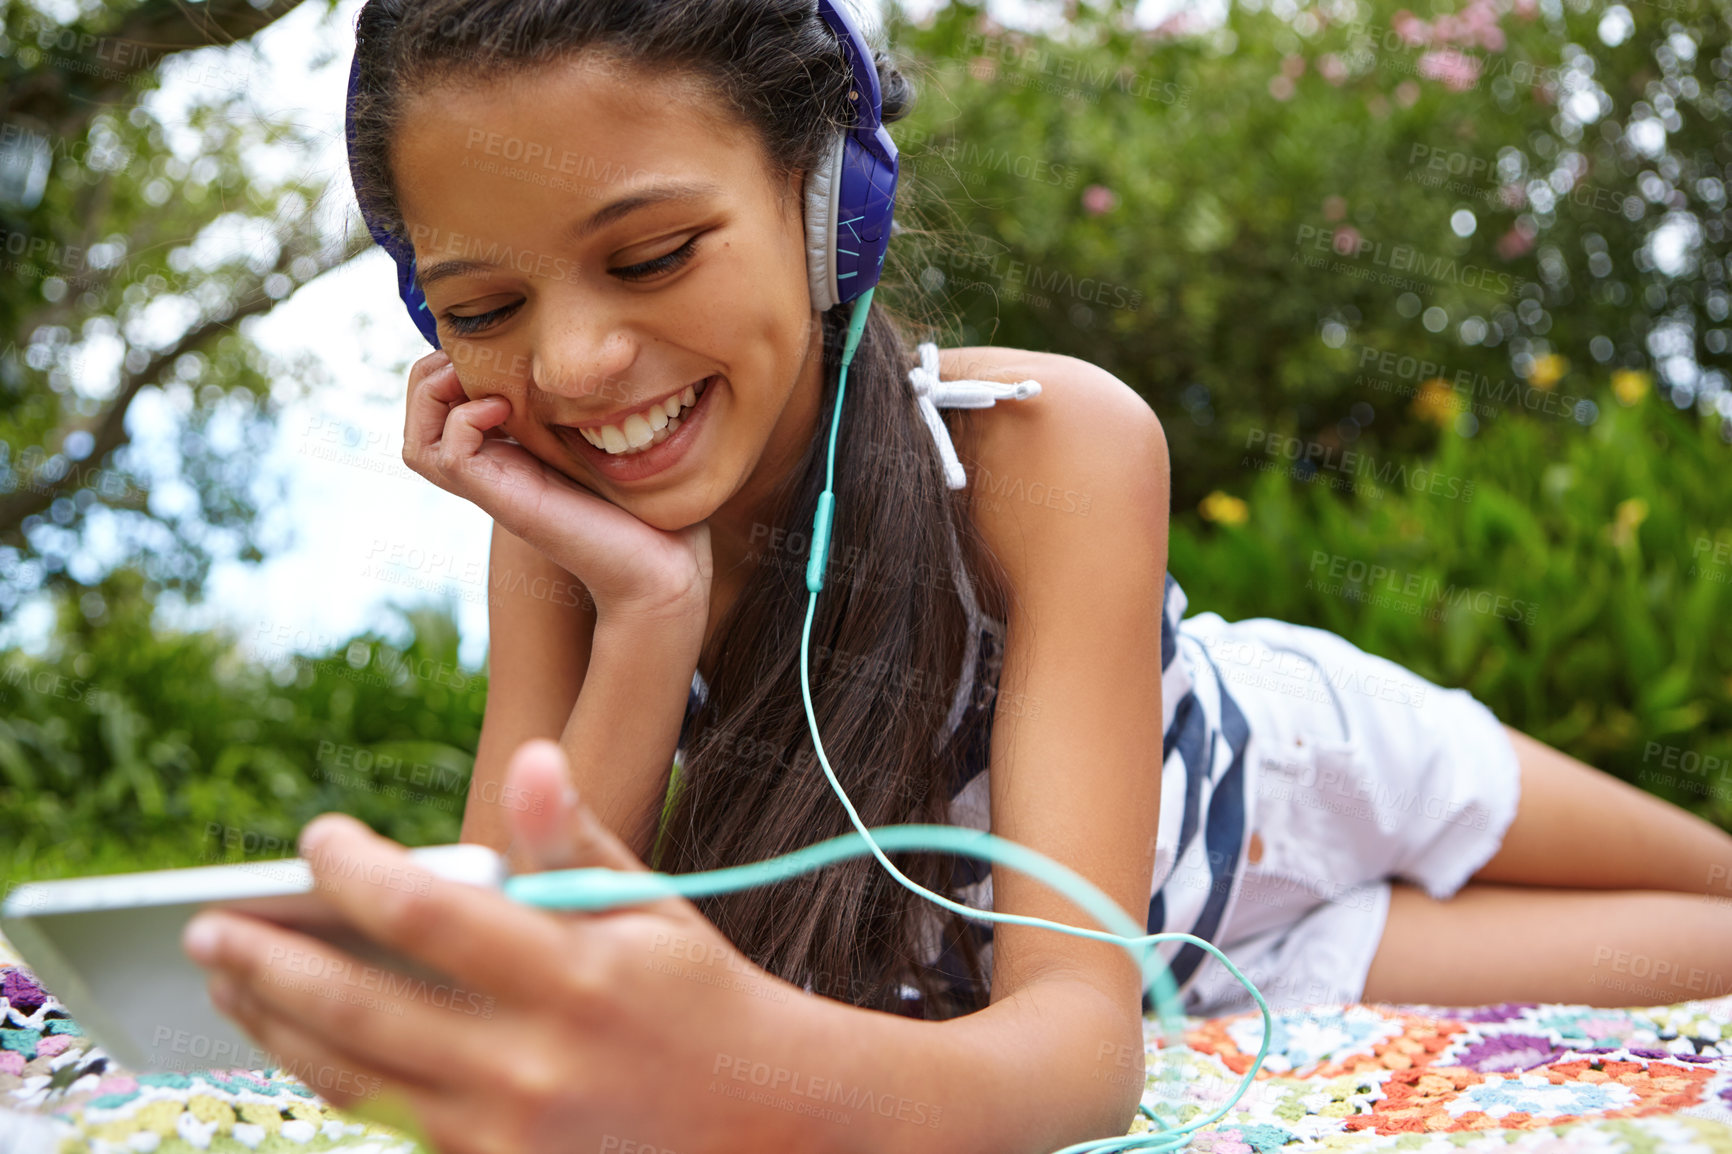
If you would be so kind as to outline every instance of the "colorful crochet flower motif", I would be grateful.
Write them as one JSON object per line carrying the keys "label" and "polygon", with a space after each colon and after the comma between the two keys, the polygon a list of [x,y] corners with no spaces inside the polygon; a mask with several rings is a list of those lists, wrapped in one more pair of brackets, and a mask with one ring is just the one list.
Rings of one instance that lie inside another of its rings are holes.
{"label": "colorful crochet flower motif", "polygon": [[[0,967],[0,996],[7,1001],[9,1008],[25,1016],[33,1015],[45,1003],[47,996],[31,974],[24,970],[8,967]],[[0,1013],[0,1022],[7,1016]]]}
{"label": "colorful crochet flower motif", "polygon": [[1441,1017],[1465,1023],[1501,1022],[1524,1017],[1528,1011],[1537,1007],[1540,1003],[1524,1002],[1509,1002],[1479,1007],[1464,1007],[1442,1006],[1419,1003],[1385,1005],[1388,1012],[1400,1013],[1404,1016]]}
{"label": "colorful crochet flower motif", "polygon": [[[90,1103],[79,1120],[81,1133],[95,1142],[126,1145],[133,1149],[151,1149],[157,1143],[178,1139],[198,1149],[229,1148],[229,1138],[250,1150],[258,1147],[266,1138],[279,1136],[301,1146],[320,1136],[330,1140],[367,1132],[363,1125],[349,1122],[319,1102],[288,1098],[272,1101],[237,1101],[213,1093],[200,1093],[197,1083],[184,1088],[157,1080],[144,1087],[145,1093],[158,1093],[159,1097],[138,1099],[136,1095],[114,1095],[132,1100],[113,1105]],[[156,1078],[149,1074],[139,1081]]]}
{"label": "colorful crochet flower motif", "polygon": [[[1257,1078],[1284,1077],[1325,1078],[1430,1065],[1465,1029],[1460,1022],[1448,1019],[1389,1014],[1367,1005],[1350,1005],[1337,1010],[1318,1009],[1273,1014],[1273,1038]],[[1197,1052],[1213,1054],[1234,1073],[1242,1074],[1252,1066],[1262,1042],[1262,1019],[1260,1011],[1209,1021],[1187,1035],[1187,1041]]]}
{"label": "colorful crochet flower motif", "polygon": [[1453,1055],[1452,1064],[1460,1065],[1484,1073],[1523,1071],[1546,1063],[1564,1052],[1547,1037],[1529,1034],[1512,1033],[1493,1035],[1467,1045]]}
{"label": "colorful crochet flower motif", "polygon": [[1462,1066],[1396,1071],[1384,1084],[1384,1096],[1366,1113],[1344,1120],[1348,1131],[1370,1130],[1380,1134],[1450,1131],[1538,1129],[1586,1120],[1674,1113],[1701,1101],[1704,1084],[1715,1071],[1670,1064],[1584,1059],[1561,1062],[1511,1077],[1486,1075]]}
{"label": "colorful crochet flower motif", "polygon": [[1554,1031],[1557,1037],[1566,1044],[1579,1040],[1595,1046],[1620,1046],[1637,1034],[1638,1027],[1628,1014],[1599,1008],[1588,1008],[1580,1010],[1560,1010],[1536,1016],[1533,1024],[1543,1029]]}
{"label": "colorful crochet flower motif", "polygon": [[1219,1129],[1195,1132],[1185,1150],[1190,1154],[1265,1154],[1270,1151],[1276,1151],[1295,1139],[1296,1135],[1279,1127],[1265,1124],[1244,1124],[1228,1125],[1219,1122]]}

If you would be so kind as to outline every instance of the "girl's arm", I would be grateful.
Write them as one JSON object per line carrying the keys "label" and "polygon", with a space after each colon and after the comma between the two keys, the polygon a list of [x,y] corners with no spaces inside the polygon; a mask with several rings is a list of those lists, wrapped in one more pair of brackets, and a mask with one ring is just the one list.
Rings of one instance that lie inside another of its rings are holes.
{"label": "girl's arm", "polygon": [[[999,365],[972,363],[947,375],[1042,381],[1038,402],[997,407],[980,428],[973,479],[975,519],[1003,564],[1012,589],[1005,658],[993,723],[990,775],[992,831],[1069,865],[1109,894],[1139,924],[1146,924],[1159,813],[1162,763],[1160,639],[1167,553],[1169,465],[1161,423],[1137,394],[1100,369],[1069,358],[1005,352]],[[813,1124],[809,1149],[1047,1153],[1079,1141],[1126,1134],[1144,1088],[1141,975],[1123,948],[1038,928],[999,924],[994,929],[992,1005],[949,1023],[915,1021],[829,1002],[811,1010],[792,1065],[801,1071],[884,1093],[898,1110],[908,1100],[942,1111],[937,1128],[857,1112],[850,1126]],[[993,869],[994,909],[1100,929],[1086,913],[1024,873]]]}
{"label": "girl's arm", "polygon": [[[1006,616],[1008,645],[993,729],[991,766],[993,831],[1063,862],[1095,883],[1140,924],[1146,921],[1160,801],[1161,745],[1160,633],[1167,549],[1168,461],[1161,425],[1141,399],[1109,374],[1071,358],[1018,354],[994,364],[960,366],[944,375],[1043,381],[1038,402],[997,408],[963,459],[973,465],[974,515],[1016,592]],[[706,1011],[706,1022],[733,1021],[702,1054],[702,1096],[720,1095],[782,1141],[760,1144],[735,1120],[742,1147],[836,1151],[1022,1151],[1045,1154],[1073,1143],[1127,1133],[1144,1085],[1140,973],[1123,948],[1042,929],[997,924],[991,1006],[949,1023],[916,1021],[812,996],[763,975],[785,998],[765,997],[762,984],[699,983],[739,1012]],[[1088,914],[1020,873],[994,869],[994,908],[1096,930]],[[653,938],[627,968],[634,978],[663,977],[669,944]],[[583,695],[560,741],[579,776],[592,751],[567,740],[587,718]],[[696,951],[702,976],[739,976],[711,949]],[[701,638],[700,625],[683,671],[659,684],[686,687]],[[616,656],[622,665],[639,657],[638,644],[626,641]],[[603,660],[605,630],[596,630],[593,660]],[[672,693],[663,724],[678,729]],[[672,749],[654,768],[659,788]],[[609,718],[599,696],[594,717]]]}
{"label": "girl's arm", "polygon": [[598,623],[595,603],[574,576],[496,524],[489,570],[490,625],[489,690],[461,838],[505,851],[510,838],[507,810],[528,804],[504,786],[507,760],[524,741],[541,736],[558,742],[566,752],[578,792],[606,826],[642,856],[646,856],[668,776],[707,617],[707,604],[694,604],[658,617],[606,617]]}
{"label": "girl's arm", "polygon": [[[601,914],[552,915],[472,886],[388,884],[417,872],[402,849],[341,818],[305,846],[322,890],[365,935],[450,976],[466,997],[429,1000],[414,988],[362,986],[363,963],[292,931],[235,915],[214,915],[223,938],[198,959],[228,973],[241,1001],[224,1006],[264,1046],[310,1068],[352,1071],[358,1079],[323,1092],[342,1107],[364,1099],[356,1085],[403,1093],[429,1132],[453,1149],[626,1149],[625,1142],[712,1154],[761,1151],[1036,1154],[1128,1132],[1143,1085],[1140,973],[1122,947],[1025,927],[997,925],[991,1006],[947,1023],[911,1020],[813,996],[754,967],[687,901],[671,899]],[[1110,377],[1067,359],[1042,358],[1004,375],[1042,380],[1040,403],[997,409],[973,460],[976,516],[1015,588],[992,740],[993,830],[1071,866],[1134,915],[1147,908],[1160,795],[1160,628],[1166,554],[1167,468],[1164,438],[1146,406]],[[584,688],[554,766],[538,742],[511,750],[518,795],[544,801],[561,774],[617,781],[651,770],[647,756],[617,776],[600,774],[612,732],[632,728],[643,749],[642,712]],[[678,635],[678,624],[617,639],[598,627],[591,660],[643,693],[689,682],[687,658],[675,675],[645,651]],[[1016,872],[994,870],[995,908],[1095,929],[1085,913]],[[541,867],[644,868],[599,824],[577,823],[572,856]],[[561,820],[553,806],[504,813],[520,834]],[[1065,489],[1089,497],[1086,514],[1063,509]],[[657,703],[671,727],[676,694]]]}

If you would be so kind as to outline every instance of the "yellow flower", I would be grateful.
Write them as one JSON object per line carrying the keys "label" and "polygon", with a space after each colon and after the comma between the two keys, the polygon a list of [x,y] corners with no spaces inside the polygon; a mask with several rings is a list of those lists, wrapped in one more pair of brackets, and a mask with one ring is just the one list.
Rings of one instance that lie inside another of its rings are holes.
{"label": "yellow flower", "polygon": [[1568,366],[1568,359],[1554,353],[1535,358],[1527,375],[1531,384],[1540,389],[1550,389],[1562,377]]}
{"label": "yellow flower", "polygon": [[136,1110],[131,1118],[136,1131],[152,1131],[165,1138],[177,1136],[177,1120],[183,1111],[183,1103],[170,1099],[160,1099],[150,1102]]}
{"label": "yellow flower", "polygon": [[1424,381],[1410,408],[1414,415],[1443,429],[1449,428],[1465,405],[1465,399],[1442,378],[1434,378]]}
{"label": "yellow flower", "polygon": [[1612,387],[1620,402],[1627,406],[1633,405],[1649,393],[1652,385],[1652,378],[1648,372],[1641,370],[1623,369],[1612,373]]}
{"label": "yellow flower", "polygon": [[1633,543],[1635,531],[1648,514],[1649,508],[1645,499],[1633,497],[1620,502],[1617,507],[1614,524],[1611,528],[1612,541],[1619,547],[1625,547]]}
{"label": "yellow flower", "polygon": [[234,1109],[228,1104],[210,1095],[193,1095],[187,1101],[185,1109],[203,1123],[215,1123],[217,1133],[226,1134],[231,1131],[236,1118]]}
{"label": "yellow flower", "polygon": [[236,1103],[235,1109],[240,1122],[261,1126],[269,1135],[280,1132],[283,1120],[278,1107],[258,1102]]}
{"label": "yellow flower", "polygon": [[1248,520],[1248,507],[1245,501],[1217,490],[1212,492],[1199,503],[1199,509],[1203,517],[1209,520],[1228,525],[1242,525]]}

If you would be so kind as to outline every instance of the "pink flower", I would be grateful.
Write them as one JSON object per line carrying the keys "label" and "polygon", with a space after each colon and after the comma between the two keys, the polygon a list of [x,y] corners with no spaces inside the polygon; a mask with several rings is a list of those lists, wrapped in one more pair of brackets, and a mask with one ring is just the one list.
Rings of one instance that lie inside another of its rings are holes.
{"label": "pink flower", "polygon": [[1292,80],[1284,75],[1277,74],[1268,81],[1268,88],[1271,96],[1280,101],[1289,100],[1294,95],[1295,87]]}
{"label": "pink flower", "polygon": [[1175,38],[1189,34],[1193,29],[1202,27],[1203,18],[1193,11],[1185,10],[1167,18],[1150,30],[1148,34],[1152,39]]}
{"label": "pink flower", "polygon": [[1428,78],[1438,80],[1454,91],[1464,91],[1474,88],[1477,84],[1481,67],[1481,61],[1456,49],[1428,52],[1421,56],[1417,64],[1419,74]]}
{"label": "pink flower", "polygon": [[1423,45],[1429,41],[1431,34],[1430,26],[1410,12],[1402,8],[1391,17],[1391,28],[1411,46]]}
{"label": "pink flower", "polygon": [[1346,65],[1335,53],[1327,53],[1318,58],[1317,64],[1318,70],[1330,84],[1338,86],[1346,79],[1348,72]]}
{"label": "pink flower", "polygon": [[1343,225],[1333,233],[1333,248],[1339,255],[1350,255],[1356,252],[1362,235],[1350,225]]}
{"label": "pink flower", "polygon": [[1346,214],[1347,204],[1344,198],[1338,195],[1332,195],[1324,199],[1322,210],[1326,219],[1333,221],[1341,220]]}
{"label": "pink flower", "polygon": [[1195,1136],[1190,1149],[1197,1154],[1255,1154],[1254,1150],[1244,1138],[1242,1130],[1234,1128]]}
{"label": "pink flower", "polygon": [[1496,242],[1496,249],[1501,259],[1508,261],[1523,255],[1533,248],[1533,237],[1517,226],[1510,229]]}
{"label": "pink flower", "polygon": [[1295,53],[1284,56],[1281,66],[1282,74],[1292,79],[1296,79],[1304,73],[1306,65],[1305,59],[1302,55]]}
{"label": "pink flower", "polygon": [[1111,189],[1099,184],[1091,184],[1082,192],[1082,203],[1086,211],[1092,215],[1099,216],[1111,211],[1118,205],[1119,199]]}

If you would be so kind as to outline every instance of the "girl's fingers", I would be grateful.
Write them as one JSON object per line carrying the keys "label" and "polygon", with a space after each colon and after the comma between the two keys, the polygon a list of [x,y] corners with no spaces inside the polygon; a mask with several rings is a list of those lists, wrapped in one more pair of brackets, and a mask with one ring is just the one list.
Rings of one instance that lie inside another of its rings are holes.
{"label": "girl's fingers", "polygon": [[583,978],[609,959],[574,947],[570,928],[545,913],[520,904],[496,890],[436,878],[413,860],[404,847],[376,834],[353,817],[332,813],[319,816],[302,833],[302,856],[308,858],[320,897],[365,936],[452,978],[467,990],[508,993],[526,989],[555,990],[571,986],[574,973]]}
{"label": "girl's fingers", "polygon": [[463,395],[454,367],[447,359],[440,363],[427,358],[417,364],[412,372],[407,392],[406,419],[404,434],[405,455],[436,445],[443,429],[451,398],[448,394],[449,389],[456,387],[458,397]]}
{"label": "girl's fingers", "polygon": [[402,1095],[431,1147],[446,1154],[517,1154],[527,1147],[509,1134],[500,1115],[497,1101],[478,1100],[462,1091],[446,1094],[409,1089]]}
{"label": "girl's fingers", "polygon": [[[625,872],[651,872],[634,851],[600,821],[571,784],[569,763],[561,746],[549,739],[532,739],[519,746],[508,761],[506,791],[519,800],[509,819],[531,867],[527,872],[588,868],[602,868]],[[657,915],[677,924],[702,919],[702,915],[688,899],[675,895],[619,908],[620,912]],[[607,910],[586,916],[608,916]]]}
{"label": "girl's fingers", "polygon": [[485,432],[496,427],[510,414],[510,403],[499,396],[490,396],[452,406],[448,411],[436,449],[444,459],[443,463],[447,469],[456,467],[476,453],[485,439]]}
{"label": "girl's fingers", "polygon": [[405,427],[405,449],[431,450],[438,448],[449,431],[449,418],[452,413],[470,406],[479,406],[479,412],[488,413],[498,409],[497,417],[477,425],[485,429],[501,423],[510,413],[510,404],[501,394],[493,394],[466,401],[466,393],[453,365],[446,360],[425,372],[420,364],[416,365],[408,392]]}
{"label": "girl's fingers", "polygon": [[275,1057],[281,1069],[297,1078],[322,1098],[342,1109],[375,1097],[386,1088],[389,1080],[384,1072],[308,1033],[286,1019],[266,1009],[245,992],[238,992],[230,996],[224,1012],[241,1026],[249,1036]]}
{"label": "girl's fingers", "polygon": [[229,983],[240,995],[256,1024],[293,1023],[296,1035],[309,1046],[321,1047],[369,1070],[398,1080],[436,1087],[454,1087],[487,1071],[465,1055],[491,1053],[507,1043],[502,1031],[503,1015],[494,997],[442,979],[425,979],[364,962],[316,938],[253,917],[216,913],[198,919],[215,932],[212,984]]}

